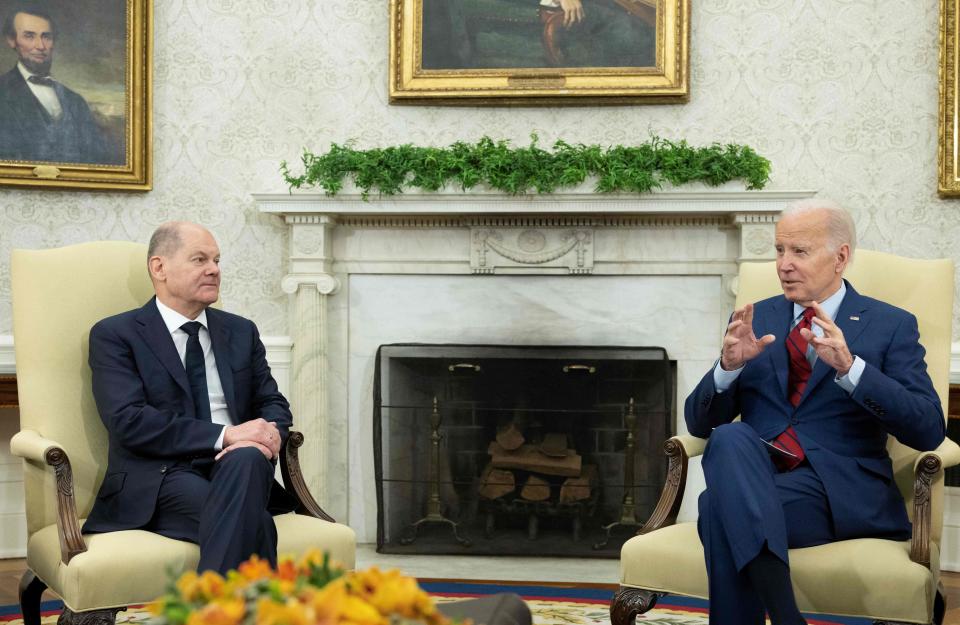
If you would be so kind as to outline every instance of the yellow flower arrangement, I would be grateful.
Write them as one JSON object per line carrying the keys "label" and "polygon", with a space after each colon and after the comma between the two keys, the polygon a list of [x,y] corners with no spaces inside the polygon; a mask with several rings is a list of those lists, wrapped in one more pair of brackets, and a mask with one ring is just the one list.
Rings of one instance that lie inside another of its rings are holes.
{"label": "yellow flower arrangement", "polygon": [[412,621],[428,625],[450,625],[450,620],[439,612],[430,596],[419,587],[414,579],[404,576],[397,570],[382,571],[375,567],[362,571],[346,572],[331,563],[326,555],[318,551],[311,551],[298,560],[283,557],[275,570],[265,561],[253,556],[225,577],[209,571],[202,574],[188,572],[172,583],[167,593],[149,606],[156,625],[395,625],[399,622]]}

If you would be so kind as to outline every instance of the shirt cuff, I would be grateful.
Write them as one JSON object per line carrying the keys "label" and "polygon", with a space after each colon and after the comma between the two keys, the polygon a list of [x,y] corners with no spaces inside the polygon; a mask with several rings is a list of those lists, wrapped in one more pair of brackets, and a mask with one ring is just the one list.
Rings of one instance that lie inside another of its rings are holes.
{"label": "shirt cuff", "polygon": [[856,388],[859,382],[865,368],[865,362],[859,356],[855,356],[853,364],[845,376],[835,376],[835,382],[848,393],[852,394]]}
{"label": "shirt cuff", "polygon": [[216,452],[222,451],[225,434],[226,430],[228,426],[224,426],[222,429],[220,434],[215,444],[214,449]]}
{"label": "shirt cuff", "polygon": [[729,389],[736,381],[743,370],[744,365],[737,369],[730,371],[724,370],[721,366],[721,361],[718,359],[713,372],[713,376],[716,393],[722,393]]}

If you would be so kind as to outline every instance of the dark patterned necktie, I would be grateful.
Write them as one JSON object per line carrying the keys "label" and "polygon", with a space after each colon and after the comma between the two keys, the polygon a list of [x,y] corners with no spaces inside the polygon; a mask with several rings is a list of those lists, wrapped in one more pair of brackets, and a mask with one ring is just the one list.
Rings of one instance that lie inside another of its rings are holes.
{"label": "dark patterned necktie", "polygon": [[[794,407],[798,406],[808,383],[812,368],[806,356],[808,343],[801,333],[801,329],[811,329],[811,320],[815,313],[813,307],[804,309],[800,320],[787,336],[786,344],[789,360],[788,384],[787,388],[789,401]],[[792,424],[772,442],[773,446],[787,453],[773,455],[774,462],[781,471],[789,471],[799,465],[805,458],[805,454],[800,444]]]}
{"label": "dark patterned necktie", "polygon": [[202,326],[200,322],[194,321],[183,324],[180,329],[188,334],[188,338],[185,359],[185,367],[195,407],[196,418],[211,421],[210,404],[205,371],[205,361],[203,351],[199,339],[199,331]]}

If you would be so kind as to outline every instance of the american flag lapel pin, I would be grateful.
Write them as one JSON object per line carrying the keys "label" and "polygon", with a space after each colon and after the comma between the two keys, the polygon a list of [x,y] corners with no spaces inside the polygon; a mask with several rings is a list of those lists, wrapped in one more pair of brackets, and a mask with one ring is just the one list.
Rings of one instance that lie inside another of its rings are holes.
{"label": "american flag lapel pin", "polygon": [[852,321],[859,321],[860,319],[860,317],[858,316],[852,315],[848,318]]}

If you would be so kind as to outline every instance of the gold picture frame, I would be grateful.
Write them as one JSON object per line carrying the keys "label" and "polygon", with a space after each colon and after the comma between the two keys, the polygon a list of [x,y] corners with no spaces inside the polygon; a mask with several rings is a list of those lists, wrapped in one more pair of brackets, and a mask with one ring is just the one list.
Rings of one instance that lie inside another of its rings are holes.
{"label": "gold picture frame", "polygon": [[24,4],[15,0],[0,0],[0,65],[0,186],[55,189],[149,191],[152,187],[152,60],[153,0],[74,0],[69,3],[50,3],[58,12],[47,11],[42,5]]}
{"label": "gold picture frame", "polygon": [[689,75],[690,0],[390,0],[390,61],[389,96],[392,104],[512,105],[679,103],[689,101]]}
{"label": "gold picture frame", "polygon": [[958,110],[960,103],[958,96],[958,51],[957,40],[958,26],[957,22],[959,0],[940,0],[939,92],[938,177],[938,193],[944,197],[960,197],[960,146],[957,141],[960,134]]}

